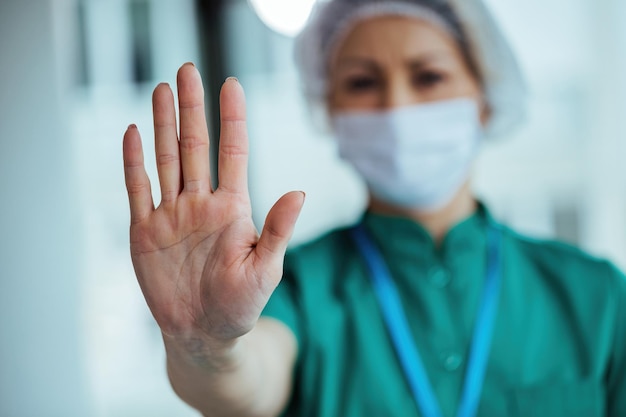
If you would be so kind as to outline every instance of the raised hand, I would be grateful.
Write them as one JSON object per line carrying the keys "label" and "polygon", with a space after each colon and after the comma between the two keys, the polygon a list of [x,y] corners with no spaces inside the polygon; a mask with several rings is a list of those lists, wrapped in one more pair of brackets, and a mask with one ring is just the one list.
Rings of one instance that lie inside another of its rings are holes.
{"label": "raised hand", "polygon": [[174,97],[168,85],[162,83],[154,90],[153,101],[156,158],[162,198],[159,206],[154,208],[149,179],[145,171],[140,134],[132,124],[124,135],[124,167],[131,214],[130,240],[132,260],[139,283],[149,306],[164,335],[176,338],[191,338],[201,335],[217,341],[233,340],[251,330],[281,277],[283,260],[287,244],[304,201],[304,193],[292,192],[285,195],[270,210],[260,237],[253,225],[247,183],[248,142],[245,115],[245,100],[242,86],[233,78],[225,82],[220,95],[221,129],[219,156],[219,187],[212,191],[209,164],[209,140],[205,117],[202,81],[194,65],[187,64],[180,68],[177,78],[180,121],[180,135],[177,131]]}

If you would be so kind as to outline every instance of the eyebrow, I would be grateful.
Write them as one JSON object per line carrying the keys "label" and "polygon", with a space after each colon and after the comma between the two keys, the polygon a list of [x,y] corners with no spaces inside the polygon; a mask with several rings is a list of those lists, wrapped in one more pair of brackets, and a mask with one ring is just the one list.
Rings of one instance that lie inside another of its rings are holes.
{"label": "eyebrow", "polygon": [[[420,57],[411,59],[406,62],[408,66],[413,69],[418,69],[425,66],[429,63],[433,61],[447,60],[446,53],[438,51],[433,51],[422,54]],[[344,58],[338,61],[338,67],[362,66],[368,67],[371,69],[378,69],[378,65],[376,61],[369,58],[354,56]]]}

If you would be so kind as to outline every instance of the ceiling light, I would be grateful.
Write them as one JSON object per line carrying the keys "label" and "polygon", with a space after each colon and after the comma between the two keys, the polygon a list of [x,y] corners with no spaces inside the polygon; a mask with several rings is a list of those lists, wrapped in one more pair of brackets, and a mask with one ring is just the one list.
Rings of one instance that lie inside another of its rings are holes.
{"label": "ceiling light", "polygon": [[312,10],[315,0],[249,0],[249,2],[259,17],[268,27],[277,32],[286,36],[296,36],[303,28]]}

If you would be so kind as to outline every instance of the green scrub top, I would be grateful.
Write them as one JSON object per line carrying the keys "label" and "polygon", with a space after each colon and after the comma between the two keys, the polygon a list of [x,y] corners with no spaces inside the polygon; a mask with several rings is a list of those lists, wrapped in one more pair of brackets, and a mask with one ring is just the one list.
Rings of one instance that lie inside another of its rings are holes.
{"label": "green scrub top", "polygon": [[[490,357],[477,416],[571,417],[626,416],[626,278],[609,263],[592,257],[568,245],[524,237],[502,226],[503,261],[502,286]],[[284,322],[292,330],[299,343],[293,391],[285,416],[353,417],[420,416],[385,326],[369,279],[367,268],[345,228],[290,251],[286,257],[284,277],[262,314]],[[413,335],[445,417],[455,416],[463,386],[469,347],[483,286],[486,266],[486,225],[494,220],[482,205],[476,213],[450,230],[441,244],[436,246],[427,231],[411,220],[367,213],[362,221],[385,258],[398,289]]]}

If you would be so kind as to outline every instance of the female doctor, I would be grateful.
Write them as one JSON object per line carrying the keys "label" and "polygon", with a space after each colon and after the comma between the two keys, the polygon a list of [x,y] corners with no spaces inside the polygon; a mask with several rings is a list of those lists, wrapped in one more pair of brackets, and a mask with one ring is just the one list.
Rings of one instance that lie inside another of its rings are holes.
{"label": "female doctor", "polygon": [[154,208],[137,128],[131,124],[124,137],[125,175],[131,210],[131,255],[140,286],[164,337],[170,382],[180,397],[205,415],[218,416],[545,416],[626,416],[626,280],[613,266],[563,244],[525,238],[496,222],[470,192],[469,174],[479,143],[509,127],[521,113],[522,84],[515,61],[480,0],[333,0],[319,4],[296,46],[307,97],[324,106],[342,157],[351,163],[369,186],[370,203],[360,222],[353,227],[332,232],[285,255],[286,247],[304,200],[304,192],[289,192],[273,206],[259,235],[253,225],[246,178],[248,147],[243,89],[235,79],[226,80],[222,90],[218,189],[211,189],[207,154],[209,148],[200,76],[192,64],[185,64],[178,72],[179,132],[171,89],[163,83],[154,90],[153,103],[157,163],[162,201]]}

